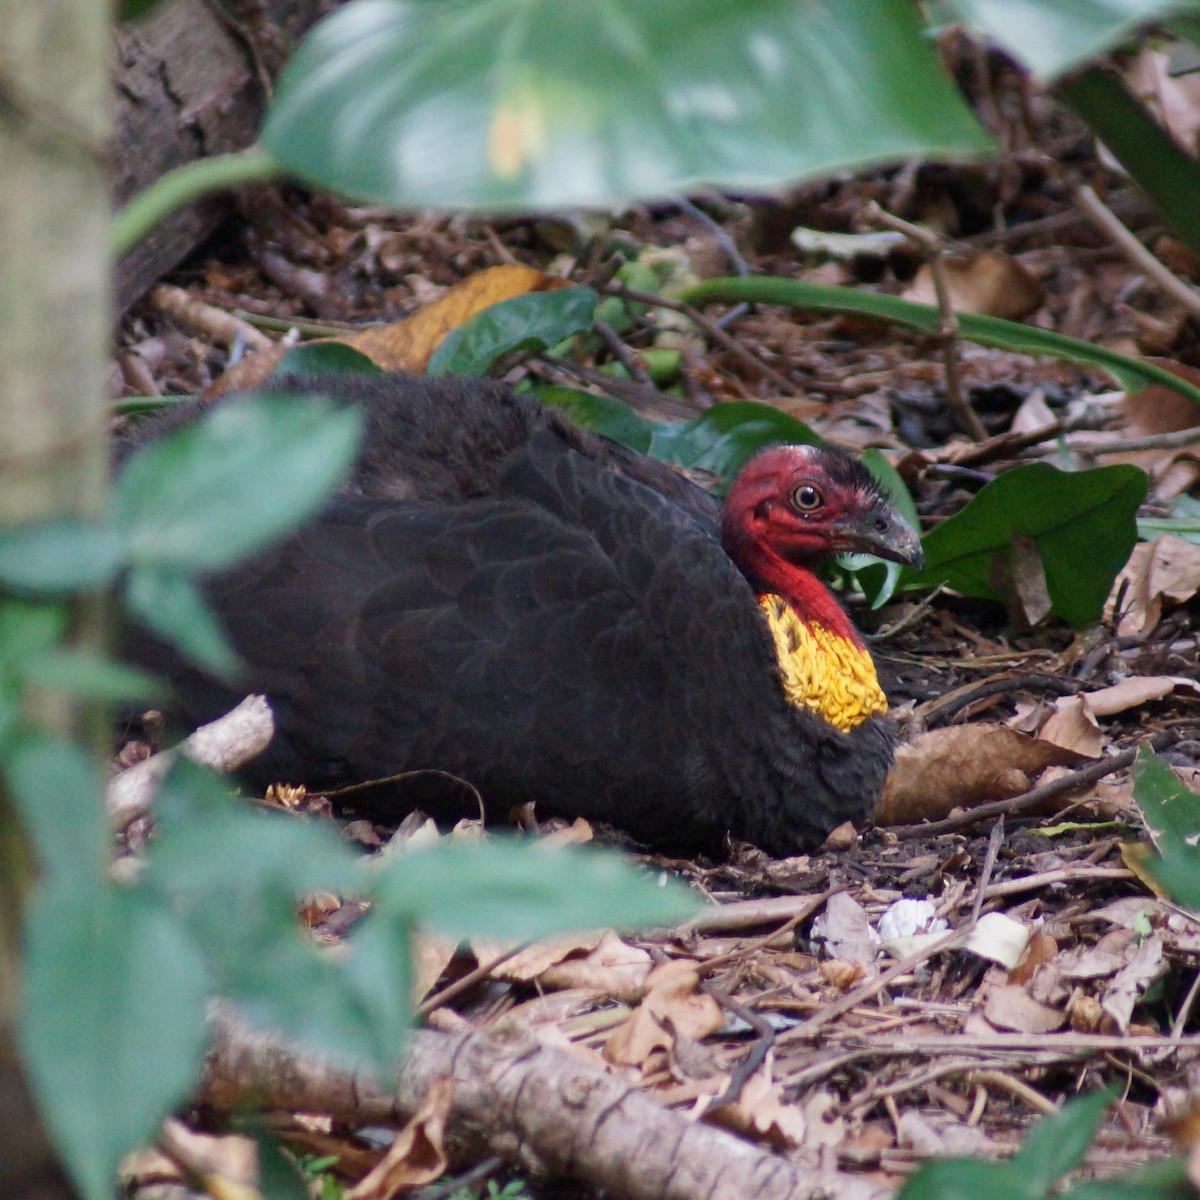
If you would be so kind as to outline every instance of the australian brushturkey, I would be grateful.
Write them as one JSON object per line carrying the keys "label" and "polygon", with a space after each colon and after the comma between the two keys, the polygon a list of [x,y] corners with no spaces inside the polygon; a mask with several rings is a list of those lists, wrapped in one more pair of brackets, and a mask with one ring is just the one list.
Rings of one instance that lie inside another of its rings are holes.
{"label": "australian brushturkey", "polygon": [[811,845],[839,823],[869,813],[892,759],[892,733],[870,655],[840,604],[809,569],[811,560],[839,551],[866,551],[903,563],[919,558],[919,542],[862,466],[838,451],[802,446],[772,448],[753,459],[734,482],[724,507],[665,465],[574,427],[564,416],[494,383],[390,376],[280,382],[281,390],[320,391],[368,408],[368,430],[360,460],[338,499],[285,542],[206,584],[206,591],[247,667],[237,690],[205,677],[155,640],[134,632],[132,656],[171,678],[182,717],[192,723],[214,718],[249,690],[266,692],[277,713],[278,734],[250,773],[253,782],[289,781],[324,790],[400,775],[406,778],[356,792],[346,803],[375,814],[419,806],[445,815],[478,812],[478,795],[497,810],[535,800],[540,813],[580,815],[622,827],[649,844],[698,847],[731,833],[779,854]]}

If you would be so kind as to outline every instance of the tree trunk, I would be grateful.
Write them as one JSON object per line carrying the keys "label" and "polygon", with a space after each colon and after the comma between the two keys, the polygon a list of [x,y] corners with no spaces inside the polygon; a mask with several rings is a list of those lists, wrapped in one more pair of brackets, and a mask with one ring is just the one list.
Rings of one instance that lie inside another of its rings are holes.
{"label": "tree trunk", "polygon": [[[117,97],[113,187],[115,201],[120,206],[169,169],[201,157],[243,149],[257,138],[271,82],[304,32],[331,4],[330,0],[168,0],[144,22],[123,27],[117,37]],[[164,221],[119,262],[116,278],[116,309],[121,314],[215,229],[228,210],[228,198],[212,197],[187,207]]]}

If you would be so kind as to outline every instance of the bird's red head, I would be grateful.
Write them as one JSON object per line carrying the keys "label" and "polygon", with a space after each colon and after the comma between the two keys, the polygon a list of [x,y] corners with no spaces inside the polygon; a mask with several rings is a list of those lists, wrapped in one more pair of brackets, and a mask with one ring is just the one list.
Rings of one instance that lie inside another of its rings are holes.
{"label": "bird's red head", "polygon": [[815,585],[824,589],[806,567],[816,559],[843,552],[864,552],[904,564],[921,564],[920,538],[894,508],[881,488],[862,464],[832,447],[788,445],[771,448],[753,458],[734,480],[723,509],[722,540],[728,554],[761,590],[777,592],[805,608]]}

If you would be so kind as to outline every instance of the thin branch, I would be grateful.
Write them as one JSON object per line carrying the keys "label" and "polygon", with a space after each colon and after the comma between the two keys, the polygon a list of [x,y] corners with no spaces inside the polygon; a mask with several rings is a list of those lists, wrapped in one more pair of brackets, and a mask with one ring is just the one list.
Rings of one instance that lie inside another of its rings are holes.
{"label": "thin branch", "polygon": [[1096,227],[1113,241],[1122,254],[1169,296],[1186,307],[1190,313],[1200,317],[1200,291],[1180,279],[1149,251],[1127,227],[1118,219],[1089,186],[1082,185],[1075,191],[1076,202]]}

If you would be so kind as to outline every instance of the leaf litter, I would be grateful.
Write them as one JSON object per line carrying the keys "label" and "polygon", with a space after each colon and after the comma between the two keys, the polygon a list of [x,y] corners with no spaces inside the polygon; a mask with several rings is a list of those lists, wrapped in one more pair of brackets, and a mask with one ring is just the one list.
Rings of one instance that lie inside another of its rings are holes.
{"label": "leaf litter", "polygon": [[[1023,623],[997,605],[944,592],[899,598],[875,613],[858,607],[905,739],[876,823],[808,855],[773,861],[753,847],[732,845],[725,861],[647,859],[686,878],[714,906],[687,929],[639,938],[603,931],[520,946],[421,938],[415,989],[432,1026],[484,1029],[516,1016],[542,1039],[634,1080],[662,1102],[803,1162],[825,1162],[893,1186],[927,1156],[1013,1152],[1035,1119],[1078,1092],[1116,1083],[1122,1094],[1088,1157],[1088,1169],[1109,1176],[1197,1142],[1183,1116],[1200,1054],[1200,1016],[1195,1010],[1200,924],[1154,891],[1127,768],[1023,807],[1024,797],[1156,734],[1191,787],[1200,764],[1200,566],[1193,539],[1168,533],[1137,545],[1110,593],[1104,620],[1075,631],[1046,618],[1036,555],[1013,568]],[[1192,318],[1152,289],[1088,224],[1028,135],[1007,163],[880,170],[798,188],[786,201],[704,199],[703,222],[685,208],[640,206],[596,228],[522,220],[388,216],[279,188],[173,279],[197,303],[258,328],[260,318],[310,322],[389,364],[426,362],[439,337],[493,296],[540,289],[560,277],[618,296],[604,263],[621,254],[636,291],[750,268],[767,273],[928,297],[928,272],[915,248],[892,237],[859,254],[852,241],[834,255],[794,229],[850,236],[867,201],[941,231],[958,256],[954,284],[964,309],[1011,317],[1193,371],[1200,362]],[[965,440],[946,411],[944,363],[935,343],[854,317],[752,309],[723,326],[742,352],[675,311],[619,302],[605,310],[618,343],[578,338],[571,353],[511,365],[509,376],[607,391],[636,408],[655,399],[642,369],[659,349],[678,352],[670,403],[696,416],[717,401],[766,402],[849,447],[884,449],[912,488],[926,531],[953,517],[991,480],[1032,461],[1076,468],[1133,460],[1154,484],[1142,518],[1166,518],[1200,476],[1194,431],[1200,411],[1165,390],[1146,389],[1131,400],[1089,368],[974,346],[960,348],[960,379],[987,437]],[[115,373],[117,394],[195,393],[223,386],[230,341],[148,299],[125,320]],[[444,1167],[437,1107],[385,1152],[332,1125],[309,1142],[342,1157],[364,1198],[437,1177]],[[1041,114],[1060,140],[1056,154],[1131,221],[1153,220],[1074,128]],[[313,930],[336,941],[355,914],[323,902],[312,907]],[[365,850],[389,843],[392,831],[358,824]],[[912,901],[922,914],[896,935],[897,907]],[[997,808],[1007,805],[1003,839],[988,848]],[[283,1119],[298,1138],[306,1117]]]}

